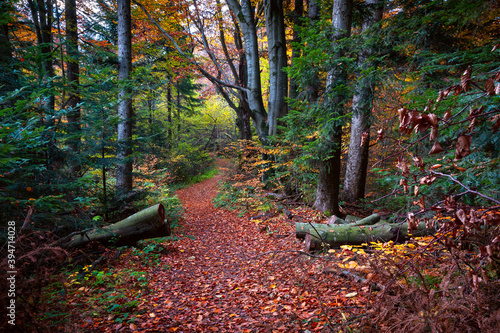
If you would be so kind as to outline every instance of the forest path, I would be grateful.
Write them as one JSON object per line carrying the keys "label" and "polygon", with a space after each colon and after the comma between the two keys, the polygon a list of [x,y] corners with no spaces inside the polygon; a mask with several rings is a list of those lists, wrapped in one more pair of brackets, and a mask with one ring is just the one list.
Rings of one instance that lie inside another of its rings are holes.
{"label": "forest path", "polygon": [[[216,194],[218,182],[224,177],[224,161],[219,161],[222,172],[215,177],[181,190],[177,193],[184,206],[180,239],[173,243],[176,249],[164,257],[164,265],[169,265],[169,269],[157,270],[150,280],[152,291],[146,296],[151,313],[143,316],[137,327],[148,332],[300,332],[306,329],[322,331],[329,324],[322,310],[330,304],[338,304],[335,300],[339,292],[345,293],[347,288],[331,288],[343,282],[322,273],[308,256],[300,255],[297,251],[303,249],[303,245],[297,241],[294,235],[294,225],[284,218],[270,227],[278,232],[271,234],[260,231],[256,224],[247,217],[240,217],[234,212],[215,208],[212,201]],[[287,232],[289,236],[284,238],[283,232]]]}

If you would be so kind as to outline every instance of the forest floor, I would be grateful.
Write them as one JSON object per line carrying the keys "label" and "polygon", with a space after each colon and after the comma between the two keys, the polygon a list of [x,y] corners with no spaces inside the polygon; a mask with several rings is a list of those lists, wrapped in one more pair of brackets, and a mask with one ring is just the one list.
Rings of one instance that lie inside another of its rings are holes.
{"label": "forest floor", "polygon": [[295,223],[281,214],[266,222],[267,230],[248,216],[213,206],[212,201],[225,174],[224,162],[219,162],[221,172],[215,177],[181,190],[177,193],[184,207],[184,212],[176,235],[178,239],[168,245],[168,253],[162,256],[160,265],[153,267],[136,267],[137,270],[148,271],[149,289],[143,296],[137,308],[133,323],[115,323],[113,316],[106,318],[85,319],[82,326],[95,331],[121,332],[125,331],[158,332],[339,332],[362,311],[362,303],[366,303],[369,290],[368,286],[335,274],[335,269],[328,268],[329,262],[303,252],[304,245],[295,238]]}

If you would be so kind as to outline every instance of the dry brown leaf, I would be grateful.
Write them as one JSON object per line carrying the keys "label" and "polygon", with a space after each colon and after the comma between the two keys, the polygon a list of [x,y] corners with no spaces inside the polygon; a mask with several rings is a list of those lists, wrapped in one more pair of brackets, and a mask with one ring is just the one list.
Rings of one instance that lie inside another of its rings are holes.
{"label": "dry brown leaf", "polygon": [[437,126],[433,126],[431,129],[431,132],[429,141],[433,141],[437,139],[438,135],[438,128]]}
{"label": "dry brown leaf", "polygon": [[384,130],[385,129],[381,128],[377,131],[377,140],[379,141],[383,141],[384,137]]}
{"label": "dry brown leaf", "polygon": [[422,159],[422,158],[415,156],[414,158],[413,156],[414,165],[419,168],[423,168],[425,165],[425,164]]}
{"label": "dry brown leaf", "polygon": [[460,209],[456,212],[456,216],[461,223],[464,224],[466,223],[467,218],[466,213],[462,210],[464,209]]}
{"label": "dry brown leaf", "polygon": [[495,86],[493,78],[489,78],[486,82],[485,85],[485,89],[488,95],[493,96],[491,95],[495,95]]}
{"label": "dry brown leaf", "polygon": [[417,201],[413,201],[413,204],[422,208],[423,209],[425,209],[425,198],[426,197],[422,196]]}
{"label": "dry brown leaf", "polygon": [[429,185],[433,183],[437,178],[436,177],[431,175],[428,175],[423,177],[419,180],[419,184],[424,185],[424,184]]}
{"label": "dry brown leaf", "polygon": [[445,96],[445,92],[443,91],[439,91],[438,98],[436,100],[437,104],[438,103],[443,100],[443,99]]}
{"label": "dry brown leaf", "polygon": [[438,121],[439,122],[438,118],[436,114],[431,113],[431,114],[428,115],[428,120],[431,125],[431,126],[436,127],[440,126],[439,125]]}
{"label": "dry brown leaf", "polygon": [[408,180],[403,178],[401,179],[400,180],[400,186],[402,186],[404,190],[404,193],[408,193],[408,191],[410,186],[408,184]]}
{"label": "dry brown leaf", "polygon": [[441,146],[438,140],[436,140],[433,145],[430,152],[429,151],[429,155],[436,154],[437,154],[444,151],[444,150]]}
{"label": "dry brown leaf", "polygon": [[458,160],[469,155],[471,152],[470,147],[472,139],[473,138],[469,135],[462,135],[457,139],[456,148],[455,159]]}
{"label": "dry brown leaf", "polygon": [[470,82],[472,71],[471,67],[468,67],[464,72],[462,75],[461,80],[461,85],[462,89],[466,92],[470,90]]}
{"label": "dry brown leaf", "polygon": [[498,130],[500,126],[500,114],[498,115],[496,115],[489,120],[494,123],[492,129],[495,134]]}
{"label": "dry brown leaf", "polygon": [[495,81],[500,82],[500,71],[498,72],[497,72],[494,78]]}
{"label": "dry brown leaf", "polygon": [[451,117],[451,110],[447,110],[449,111],[446,111],[443,117],[444,122],[445,121],[448,121]]}
{"label": "dry brown leaf", "polygon": [[456,169],[461,172],[467,171],[467,169],[460,167],[455,163],[453,163],[452,166]]}
{"label": "dry brown leaf", "polygon": [[366,145],[369,133],[370,132],[366,131],[362,133],[361,141],[360,146],[360,147],[364,147]]}

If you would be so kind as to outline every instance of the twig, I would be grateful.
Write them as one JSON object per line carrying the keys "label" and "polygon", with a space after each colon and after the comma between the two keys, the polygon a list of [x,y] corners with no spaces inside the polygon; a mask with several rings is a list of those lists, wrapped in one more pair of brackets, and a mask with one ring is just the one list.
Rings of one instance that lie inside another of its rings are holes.
{"label": "twig", "polygon": [[466,192],[472,193],[491,201],[497,204],[498,205],[500,205],[500,201],[481,193],[471,189],[450,175],[435,171],[431,170],[431,174],[437,175],[443,177],[449,178],[452,181],[458,184],[468,191]]}

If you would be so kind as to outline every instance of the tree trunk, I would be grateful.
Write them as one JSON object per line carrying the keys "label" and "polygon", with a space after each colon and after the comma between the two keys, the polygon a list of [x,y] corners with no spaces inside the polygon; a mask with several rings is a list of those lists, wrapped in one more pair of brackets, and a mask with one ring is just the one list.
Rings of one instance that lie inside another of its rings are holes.
{"label": "tree trunk", "polygon": [[266,22],[268,45],[269,77],[268,121],[267,119],[268,129],[268,135],[277,135],[278,119],[285,116],[287,112],[287,105],[285,99],[287,96],[288,76],[284,70],[287,66],[287,59],[283,5],[281,0],[264,0],[264,7]]}
{"label": "tree trunk", "polygon": [[245,45],[245,50],[247,70],[247,87],[249,91],[247,95],[249,107],[251,111],[251,116],[258,135],[261,142],[267,142],[267,135],[268,131],[266,122],[267,114],[263,104],[260,71],[257,35],[254,14],[254,8],[249,0],[241,0],[241,4],[236,0],[226,0],[229,7],[238,20],[242,32]]}
{"label": "tree trunk", "polygon": [[[81,140],[80,114],[79,77],[80,73],[79,66],[78,37],[76,0],[65,0],[66,32],[66,45],[67,55],[66,66],[69,91],[68,100],[66,104],[68,111],[67,117],[69,125],[69,132],[71,137],[69,141],[69,145],[75,155],[79,153]],[[76,161],[70,161],[71,174],[80,170],[80,164]]]}
{"label": "tree trunk", "polygon": [[[369,141],[369,132],[371,124],[371,113],[373,105],[373,81],[369,74],[362,74],[358,80],[356,85],[352,103],[352,111],[351,132],[349,150],[346,168],[346,173],[342,197],[346,202],[353,202],[358,200],[364,198],[366,178],[368,163]],[[362,28],[362,33],[365,32],[375,24],[381,20],[382,16],[383,8],[380,0],[366,0],[365,3],[368,8],[368,14],[363,21]],[[374,51],[369,48],[362,48],[359,55],[358,62],[358,67],[364,72],[373,66],[368,60]],[[368,137],[362,141],[363,132]]]}
{"label": "tree trunk", "polygon": [[[336,215],[340,213],[338,204],[339,196],[341,165],[342,137],[342,128],[343,122],[337,119],[344,114],[344,109],[345,97],[335,90],[344,84],[347,78],[347,73],[339,68],[333,68],[327,75],[324,108],[325,106],[327,112],[326,119],[335,119],[332,126],[325,126],[325,136],[327,139],[321,143],[325,151],[331,152],[328,158],[321,161],[315,200],[314,207],[323,212],[328,211]],[[350,36],[352,12],[353,5],[352,0],[343,0],[341,1],[335,1],[332,12],[332,25],[337,31],[333,37],[334,41]],[[335,56],[341,58],[342,52]]]}
{"label": "tree trunk", "polygon": [[371,226],[342,225],[330,226],[330,228],[322,228],[315,230],[309,229],[305,237],[305,244],[307,251],[313,251],[322,249],[326,245],[332,248],[340,247],[342,245],[359,245],[376,241],[385,242],[391,241],[398,242],[406,241],[410,237],[419,237],[436,233],[434,229],[427,229],[425,223],[420,223],[417,230],[408,231],[408,223],[396,224],[382,223],[378,223]]}
{"label": "tree trunk", "polygon": [[118,97],[119,102],[118,107],[118,114],[119,118],[118,129],[118,150],[117,157],[119,161],[116,171],[116,186],[118,194],[126,193],[131,191],[133,182],[132,173],[133,162],[130,158],[132,151],[132,119],[133,115],[132,102],[130,95],[130,90],[128,80],[130,76],[132,66],[131,33],[131,9],[130,0],[118,0],[118,48],[119,70],[118,77],[121,87]]}
{"label": "tree trunk", "polygon": [[[301,38],[299,32],[300,28],[302,25],[302,20],[304,9],[304,0],[294,0],[293,23],[293,43],[300,44],[301,42]],[[291,77],[289,81],[289,99],[293,101],[297,99],[298,95],[298,86],[293,77]],[[297,58],[301,56],[300,48],[292,45],[291,66],[293,67],[295,63]]]}
{"label": "tree trunk", "polygon": [[[317,101],[319,96],[320,84],[319,76],[315,73],[314,78],[310,84],[306,87],[307,98],[311,103]],[[318,3],[319,0],[308,0],[308,14],[309,24],[312,25],[316,24],[319,20],[320,16],[319,13],[320,9]]]}
{"label": "tree trunk", "polygon": [[[333,223],[322,224],[318,223],[296,223],[296,238],[300,239],[304,239],[309,230],[321,232],[326,230],[327,231],[331,229],[341,225],[353,227],[360,226],[373,225],[380,222],[381,216],[377,214],[373,214],[369,216],[361,219],[354,220],[357,219],[353,216],[349,216],[344,220],[337,217]],[[384,223],[386,221],[381,221]]]}
{"label": "tree trunk", "polygon": [[172,86],[170,82],[167,85],[167,117],[168,123],[167,138],[168,136],[167,142],[167,146],[168,150],[170,150],[172,146],[173,135],[173,131],[172,110]]}
{"label": "tree trunk", "polygon": [[169,224],[165,219],[165,210],[162,204],[158,204],[141,211],[123,220],[111,225],[102,228],[98,228],[88,231],[78,232],[61,239],[58,243],[58,245],[65,248],[76,247],[81,247],[91,242],[98,242],[103,244],[116,246],[133,245],[138,241],[144,239],[169,236],[171,233]]}

